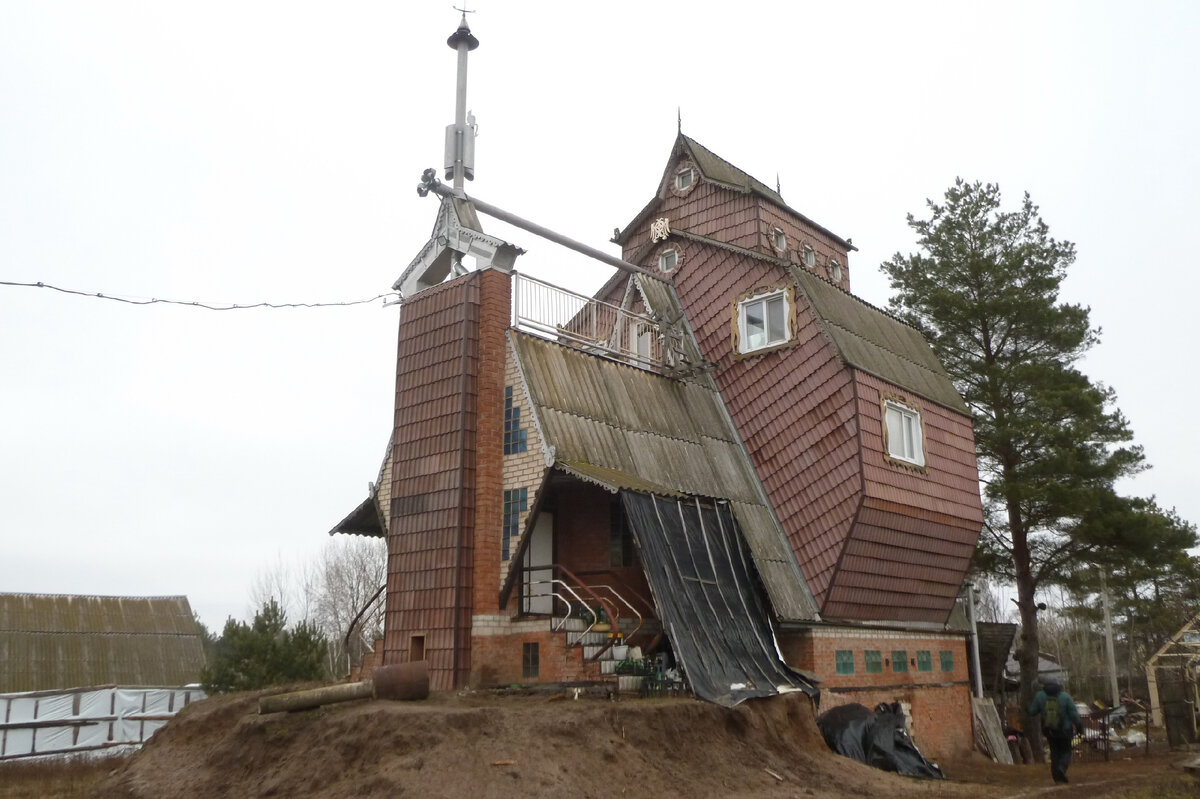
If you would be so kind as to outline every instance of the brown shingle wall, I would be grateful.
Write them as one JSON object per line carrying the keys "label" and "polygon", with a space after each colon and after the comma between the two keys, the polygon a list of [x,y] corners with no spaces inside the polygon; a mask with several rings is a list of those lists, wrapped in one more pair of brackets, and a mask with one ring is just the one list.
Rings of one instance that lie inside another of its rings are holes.
{"label": "brown shingle wall", "polygon": [[434,689],[446,689],[456,684],[454,666],[461,677],[469,667],[472,534],[474,524],[477,375],[479,365],[480,273],[473,273],[414,296],[405,303],[401,315],[397,364],[397,386],[384,655],[385,664],[407,661],[412,636],[422,636]]}
{"label": "brown shingle wall", "polygon": [[716,378],[723,397],[816,598],[820,604],[854,513],[860,486],[852,383],[802,297],[797,297],[797,328],[793,346],[734,362],[731,337],[733,299],[756,286],[783,284],[789,280],[781,268],[689,241],[689,256],[676,275],[676,287],[705,357],[718,363]]}
{"label": "brown shingle wall", "polygon": [[[810,271],[832,282],[829,270],[831,259],[836,259],[841,266],[842,280],[836,284],[846,291],[850,290],[848,261],[850,256],[846,250],[823,233],[803,221],[764,201],[761,205],[761,239],[756,248],[790,261],[807,269],[804,260],[804,244],[813,247],[816,264]],[[783,229],[787,239],[786,252],[780,253],[774,249],[773,228]]]}

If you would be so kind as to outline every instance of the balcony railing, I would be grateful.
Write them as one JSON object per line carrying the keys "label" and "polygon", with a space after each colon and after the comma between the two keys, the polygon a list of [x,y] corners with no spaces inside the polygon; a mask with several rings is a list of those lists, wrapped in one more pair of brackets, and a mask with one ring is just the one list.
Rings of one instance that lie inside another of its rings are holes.
{"label": "balcony railing", "polygon": [[672,357],[662,328],[654,318],[514,272],[513,277],[513,324],[517,328],[591,353],[659,372],[671,366]]}

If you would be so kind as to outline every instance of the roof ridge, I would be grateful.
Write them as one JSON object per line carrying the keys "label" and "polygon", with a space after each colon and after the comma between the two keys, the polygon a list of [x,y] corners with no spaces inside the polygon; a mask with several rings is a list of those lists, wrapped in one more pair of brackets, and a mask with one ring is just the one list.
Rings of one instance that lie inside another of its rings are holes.
{"label": "roof ridge", "polygon": [[169,599],[180,599],[187,600],[187,595],[156,595],[152,596],[93,594],[38,593],[34,592],[10,592],[0,591],[0,598],[9,596],[30,597],[55,598],[102,599],[158,600]]}
{"label": "roof ridge", "polygon": [[183,637],[202,637],[198,629],[194,632],[165,631],[131,631],[109,630],[104,631],[98,630],[46,630],[11,628],[0,628],[0,634],[15,633],[30,635],[45,635],[49,636],[60,635],[119,636]]}
{"label": "roof ridge", "polygon": [[[697,147],[706,153],[747,178],[752,183],[758,185],[764,193],[777,198],[781,204],[786,205],[780,193],[771,189],[768,185],[756,178],[745,170],[739,167],[691,137],[680,132],[679,136],[691,146]],[[747,189],[754,189],[750,185]],[[718,180],[718,182],[727,182]]]}

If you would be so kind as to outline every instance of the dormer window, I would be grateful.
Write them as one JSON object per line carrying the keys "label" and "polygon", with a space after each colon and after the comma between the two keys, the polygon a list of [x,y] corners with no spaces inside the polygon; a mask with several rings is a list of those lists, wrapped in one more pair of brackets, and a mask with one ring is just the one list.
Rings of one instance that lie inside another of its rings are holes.
{"label": "dormer window", "polygon": [[811,268],[815,267],[816,262],[815,251],[811,246],[806,244],[804,247],[804,260],[805,266]]}
{"label": "dormer window", "polygon": [[660,253],[658,263],[660,271],[669,272],[675,269],[678,263],[678,252],[674,249],[667,249]]}
{"label": "dormer window", "polygon": [[778,228],[772,228],[772,240],[774,249],[781,253],[786,251],[787,243],[786,235],[782,229]]}
{"label": "dormer window", "polygon": [[675,188],[680,191],[684,191],[688,189],[693,185],[694,179],[694,170],[690,167],[685,167],[677,172],[675,176]]}
{"label": "dormer window", "polygon": [[840,283],[842,279],[842,267],[836,259],[830,259],[829,274],[832,281],[836,283]]}
{"label": "dormer window", "polygon": [[886,398],[883,402],[884,423],[883,428],[884,439],[888,457],[892,460],[921,467],[925,465],[921,416],[920,411],[894,400]]}
{"label": "dormer window", "polygon": [[785,288],[768,293],[756,295],[739,301],[737,309],[738,352],[744,354],[781,345],[790,340],[790,306],[788,293]]}

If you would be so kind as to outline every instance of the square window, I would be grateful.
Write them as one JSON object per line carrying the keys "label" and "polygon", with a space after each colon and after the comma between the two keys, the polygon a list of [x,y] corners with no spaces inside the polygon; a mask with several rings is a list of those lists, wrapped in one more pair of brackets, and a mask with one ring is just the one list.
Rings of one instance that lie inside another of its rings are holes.
{"label": "square window", "polygon": [[864,653],[865,673],[882,673],[882,658],[880,650],[866,650]]}
{"label": "square window", "polygon": [[659,269],[666,272],[672,271],[676,266],[678,262],[678,255],[676,249],[669,249],[662,252],[659,257]]}
{"label": "square window", "polygon": [[776,250],[782,252],[786,250],[787,243],[786,236],[783,230],[779,228],[773,228],[772,233],[773,241],[773,245]]}
{"label": "square window", "polygon": [[745,353],[784,343],[790,339],[789,324],[789,303],[786,291],[780,291],[749,298],[740,302],[738,308],[739,339],[740,351]]}
{"label": "square window", "polygon": [[907,673],[909,664],[906,650],[893,650],[892,655],[892,669],[894,673]]}
{"label": "square window", "polygon": [[680,170],[676,173],[675,180],[675,185],[676,189],[681,191],[689,189],[692,185],[694,181],[694,171],[689,167]]}
{"label": "square window", "polygon": [[922,650],[917,652],[917,668],[919,672],[928,672],[932,671],[931,656],[931,652],[927,650]]}
{"label": "square window", "polygon": [[853,652],[850,650],[836,650],[835,655],[836,673],[844,675],[854,674],[854,663]]}
{"label": "square window", "polygon": [[954,670],[954,654],[952,650],[940,650],[940,664],[942,672],[949,672]]}
{"label": "square window", "polygon": [[925,466],[920,412],[892,400],[885,400],[883,404],[884,408],[884,435],[886,448],[890,458],[920,466]]}
{"label": "square window", "polygon": [[523,643],[522,660],[522,675],[523,679],[538,679],[540,668],[539,657],[539,645],[536,641]]}

